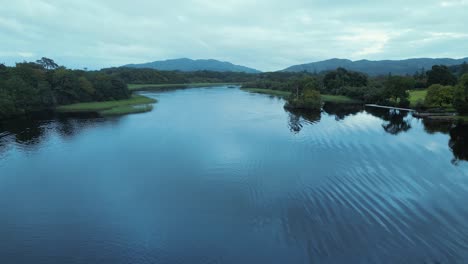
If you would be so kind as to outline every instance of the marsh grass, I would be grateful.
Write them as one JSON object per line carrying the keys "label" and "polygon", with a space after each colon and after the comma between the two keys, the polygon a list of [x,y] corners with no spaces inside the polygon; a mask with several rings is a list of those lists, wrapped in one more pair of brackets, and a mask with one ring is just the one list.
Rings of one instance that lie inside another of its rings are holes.
{"label": "marsh grass", "polygon": [[147,112],[153,110],[152,104],[157,102],[157,100],[143,96],[139,95],[133,95],[130,99],[113,101],[112,101],[81,103],[61,106],[56,109],[58,112],[67,113],[94,112],[98,113],[103,116],[116,115],[122,115],[126,114]]}

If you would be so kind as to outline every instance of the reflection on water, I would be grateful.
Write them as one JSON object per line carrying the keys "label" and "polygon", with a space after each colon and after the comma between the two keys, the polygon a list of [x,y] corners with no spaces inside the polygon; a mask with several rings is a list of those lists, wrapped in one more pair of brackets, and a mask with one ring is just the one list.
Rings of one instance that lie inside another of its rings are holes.
{"label": "reflection on water", "polygon": [[455,157],[453,161],[455,164],[462,160],[468,161],[468,125],[459,125],[450,130],[450,136],[451,136],[450,140],[449,145],[453,152]]}
{"label": "reflection on water", "polygon": [[246,93],[237,89],[211,88],[146,94],[159,100],[153,112],[110,119],[82,118],[56,118],[39,121],[16,121],[2,124],[0,133],[0,263],[191,263],[426,263],[468,263],[468,211],[466,204],[468,195],[467,127],[455,124],[436,124],[414,118],[405,113],[364,109],[360,106],[325,105],[322,113],[288,112],[283,109],[284,101],[266,96]]}
{"label": "reflection on water", "polygon": [[375,116],[380,118],[385,121],[382,126],[386,132],[393,135],[397,135],[403,132],[406,132],[411,129],[411,122],[412,116],[409,112],[390,109],[385,109],[369,107],[365,110],[369,113]]}
{"label": "reflection on water", "polygon": [[351,115],[355,115],[360,112],[364,110],[363,106],[360,104],[350,104],[330,103],[326,103],[323,107],[323,111],[330,115],[333,115],[337,121],[342,120]]}
{"label": "reflection on water", "polygon": [[321,113],[319,112],[312,111],[308,111],[297,109],[299,110],[286,110],[289,114],[289,122],[288,122],[291,132],[295,133],[299,133],[302,129],[304,125],[312,124],[310,125],[312,125],[320,121],[321,117]]}

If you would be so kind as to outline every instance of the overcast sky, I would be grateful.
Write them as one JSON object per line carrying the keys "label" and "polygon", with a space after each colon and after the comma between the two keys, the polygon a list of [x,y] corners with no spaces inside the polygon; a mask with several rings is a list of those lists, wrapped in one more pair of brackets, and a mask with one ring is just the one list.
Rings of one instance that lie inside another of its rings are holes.
{"label": "overcast sky", "polygon": [[198,59],[210,58],[228,61],[262,70],[279,70],[292,65],[332,58],[367,59],[398,59],[418,57],[448,57],[459,58],[468,56],[468,0],[391,0],[383,1],[361,0],[191,0],[75,0],[0,0],[0,61],[11,65],[16,61],[33,60],[43,56],[53,58],[60,64],[72,68],[97,68],[183,57]]}

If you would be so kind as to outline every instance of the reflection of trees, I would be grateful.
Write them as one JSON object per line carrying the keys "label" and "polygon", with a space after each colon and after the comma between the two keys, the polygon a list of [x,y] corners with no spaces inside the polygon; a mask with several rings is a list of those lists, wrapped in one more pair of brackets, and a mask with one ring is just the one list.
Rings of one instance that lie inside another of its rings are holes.
{"label": "reflection of trees", "polygon": [[448,134],[453,127],[453,122],[451,121],[432,120],[428,119],[423,119],[423,121],[424,129],[427,133],[432,134],[439,132],[444,134]]}
{"label": "reflection of trees", "polygon": [[1,145],[6,145],[7,141],[13,139],[15,143],[22,144],[31,144],[33,145],[39,143],[40,139],[44,132],[44,128],[41,125],[40,121],[24,119],[17,120],[13,120],[5,122],[0,124],[0,134],[5,135],[0,139]]}
{"label": "reflection of trees", "polygon": [[287,110],[289,114],[289,119],[288,124],[289,126],[291,131],[295,133],[299,133],[302,129],[304,125],[311,124],[313,124],[319,122],[321,118],[321,113],[319,112],[314,111],[298,110]]}
{"label": "reflection of trees", "polygon": [[461,124],[455,125],[452,121],[430,120],[423,120],[424,128],[426,132],[432,134],[438,132],[450,135],[449,146],[453,153],[454,157],[455,158],[451,161],[455,164],[462,160],[468,161],[468,124]]}
{"label": "reflection of trees", "polygon": [[408,132],[411,128],[410,120],[408,119],[409,113],[405,111],[401,111],[392,109],[388,109],[368,107],[366,111],[374,116],[381,118],[385,121],[382,126],[387,133],[394,135],[396,135],[402,132]]}
{"label": "reflection of trees", "polygon": [[455,164],[462,160],[468,161],[468,125],[458,125],[450,131],[450,136],[451,138],[449,142],[449,145],[452,150],[454,157],[453,163]]}
{"label": "reflection of trees", "polygon": [[356,104],[330,103],[325,103],[323,107],[323,109],[327,114],[335,116],[335,120],[342,120],[346,118],[347,116],[354,115],[362,111],[364,107],[360,104]]}
{"label": "reflection of trees", "polygon": [[[19,119],[0,122],[0,153],[4,151],[8,148],[8,146],[16,143],[25,147],[32,149],[46,139],[50,134],[55,133],[64,138],[72,137],[84,129],[90,126],[94,126],[98,122],[102,122],[104,119],[90,119],[89,116],[84,116],[80,118],[75,117],[73,118],[54,118],[46,120],[34,119]],[[108,122],[117,122],[119,119],[105,119]]]}

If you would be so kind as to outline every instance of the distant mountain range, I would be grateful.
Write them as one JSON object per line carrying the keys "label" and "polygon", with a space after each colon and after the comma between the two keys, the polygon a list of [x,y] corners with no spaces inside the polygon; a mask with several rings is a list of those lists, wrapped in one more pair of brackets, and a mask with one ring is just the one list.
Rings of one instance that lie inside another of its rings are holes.
{"label": "distant mountain range", "polygon": [[229,62],[224,62],[216,60],[211,59],[205,60],[195,60],[184,58],[180,59],[175,59],[162,61],[158,61],[140,64],[128,64],[121,67],[136,68],[146,68],[159,70],[164,71],[175,71],[175,70],[187,72],[196,71],[201,71],[205,70],[209,71],[228,72],[236,72],[257,73],[261,72],[257,70],[252,68],[233,64]]}
{"label": "distant mountain range", "polygon": [[331,70],[341,67],[349,70],[362,72],[371,75],[371,76],[384,75],[391,73],[397,75],[413,74],[417,71],[421,71],[424,67],[426,71],[430,69],[435,65],[446,65],[448,66],[459,65],[466,61],[468,64],[468,58],[460,59],[456,59],[442,58],[438,59],[424,58],[417,58],[419,59],[396,60],[387,60],[375,61],[365,60],[353,61],[345,59],[334,59],[317,62],[306,64],[292,66],[284,70],[286,72],[300,72],[304,71],[311,72],[319,72]]}

